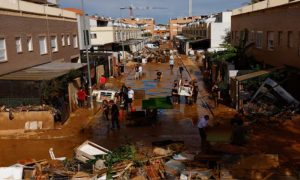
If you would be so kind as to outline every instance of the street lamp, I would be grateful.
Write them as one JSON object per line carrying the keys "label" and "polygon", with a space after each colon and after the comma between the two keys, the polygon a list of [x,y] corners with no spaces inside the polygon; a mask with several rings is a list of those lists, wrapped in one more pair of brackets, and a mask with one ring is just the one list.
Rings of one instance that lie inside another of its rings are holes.
{"label": "street lamp", "polygon": [[81,0],[81,9],[83,13],[83,27],[84,25],[83,32],[83,37],[85,37],[84,39],[84,43],[86,54],[87,63],[88,69],[88,93],[89,91],[88,102],[89,104],[91,109],[93,109],[92,92],[91,78],[90,65],[88,50],[88,39],[87,39],[88,37],[86,31],[87,31],[86,28],[86,17],[84,9],[84,5],[83,0]]}

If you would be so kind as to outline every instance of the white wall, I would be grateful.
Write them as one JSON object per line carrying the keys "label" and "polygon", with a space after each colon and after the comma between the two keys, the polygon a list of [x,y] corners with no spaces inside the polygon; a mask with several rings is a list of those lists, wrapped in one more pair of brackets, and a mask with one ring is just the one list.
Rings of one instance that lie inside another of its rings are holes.
{"label": "white wall", "polygon": [[[85,49],[84,42],[84,37],[83,33],[84,27],[83,16],[77,15],[78,29],[79,44],[80,50],[84,50]],[[87,15],[85,18],[85,23],[86,25],[85,30],[88,30],[90,35],[90,28],[89,18]],[[90,45],[87,47],[90,48],[91,46],[91,39],[90,40]],[[88,37],[91,38],[90,36]]]}
{"label": "white wall", "polygon": [[215,22],[210,24],[210,30],[211,48],[216,48],[220,47],[221,43],[222,45],[224,41],[224,38],[226,35],[231,29],[231,18],[232,12],[222,12],[222,22]]}
{"label": "white wall", "polygon": [[223,44],[224,40],[224,36],[225,37],[227,32],[230,31],[231,27],[231,23],[212,23],[211,26],[211,32],[210,30],[211,36],[211,48],[215,48],[220,47],[220,44]]}
{"label": "white wall", "polygon": [[97,36],[97,38],[95,39],[91,39],[91,44],[94,45],[103,45],[105,44],[114,42],[114,35],[115,31],[114,31],[113,27],[91,27],[91,33],[95,33]]}

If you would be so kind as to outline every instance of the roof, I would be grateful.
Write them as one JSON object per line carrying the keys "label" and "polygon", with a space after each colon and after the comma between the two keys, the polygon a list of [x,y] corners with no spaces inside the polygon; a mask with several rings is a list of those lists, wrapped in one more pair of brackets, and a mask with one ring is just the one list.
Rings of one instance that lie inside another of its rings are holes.
{"label": "roof", "polygon": [[75,8],[64,8],[64,10],[72,11],[73,12],[77,14],[82,16],[83,15],[84,15],[83,11]]}
{"label": "roof", "polygon": [[33,67],[15,72],[1,76],[0,75],[0,80],[29,80],[33,81],[50,80],[64,75],[68,73],[72,70],[80,69],[81,68],[85,66],[86,66],[86,64],[80,63],[66,63],[56,62],[52,62],[50,63],[49,63]]}

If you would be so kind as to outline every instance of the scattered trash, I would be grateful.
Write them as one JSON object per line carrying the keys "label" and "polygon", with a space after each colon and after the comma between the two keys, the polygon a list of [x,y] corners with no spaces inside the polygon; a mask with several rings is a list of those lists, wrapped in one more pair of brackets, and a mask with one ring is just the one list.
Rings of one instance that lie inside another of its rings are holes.
{"label": "scattered trash", "polygon": [[96,158],[96,156],[103,156],[110,152],[109,150],[96,144],[92,142],[87,140],[88,141],[86,141],[78,147],[77,147],[75,151],[76,157],[78,160],[85,163],[86,162],[89,160],[97,159]]}
{"label": "scattered trash", "polygon": [[185,168],[185,166],[182,162],[171,159],[172,160],[170,160],[167,162],[165,164],[166,173],[171,175],[176,176],[182,172]]}

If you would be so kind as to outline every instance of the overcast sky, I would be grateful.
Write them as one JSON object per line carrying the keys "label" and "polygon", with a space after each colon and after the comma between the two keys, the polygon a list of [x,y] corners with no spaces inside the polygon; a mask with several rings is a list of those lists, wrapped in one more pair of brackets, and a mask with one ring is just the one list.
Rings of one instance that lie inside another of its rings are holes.
{"label": "overcast sky", "polygon": [[[135,10],[134,11],[134,16],[139,18],[146,17],[151,17],[155,18],[157,24],[159,23],[166,24],[170,18],[188,16],[188,0],[84,0],[85,10],[90,15],[97,14],[100,16],[111,17],[115,18],[120,17],[129,17],[129,9],[120,10],[121,7],[128,7],[132,5],[136,7],[147,7],[145,6],[165,8],[167,9]],[[202,15],[215,13],[240,7],[250,0],[193,0],[193,15]],[[72,7],[80,9],[80,0],[60,0],[60,3],[63,8]]]}

